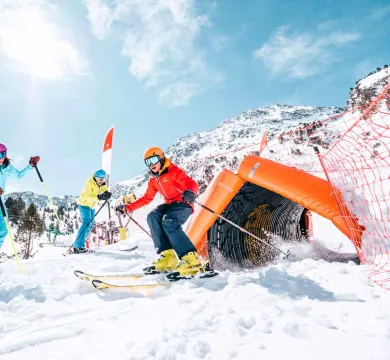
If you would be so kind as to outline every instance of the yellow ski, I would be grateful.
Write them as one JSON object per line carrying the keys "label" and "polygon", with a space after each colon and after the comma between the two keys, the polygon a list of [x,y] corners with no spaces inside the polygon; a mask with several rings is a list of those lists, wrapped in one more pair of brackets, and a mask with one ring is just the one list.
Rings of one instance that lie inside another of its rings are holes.
{"label": "yellow ski", "polygon": [[162,283],[144,284],[122,285],[117,285],[111,284],[98,280],[92,280],[92,283],[95,288],[99,290],[110,289],[120,289],[132,292],[133,293],[141,294],[146,296],[151,294],[151,293],[155,288],[162,287],[167,287],[171,285],[171,283]]}
{"label": "yellow ski", "polygon": [[151,275],[142,273],[138,274],[126,274],[104,275],[94,275],[88,274],[78,270],[74,271],[75,276],[83,280],[89,281],[98,280],[105,280],[103,281],[112,280],[135,280],[146,276],[150,276]]}

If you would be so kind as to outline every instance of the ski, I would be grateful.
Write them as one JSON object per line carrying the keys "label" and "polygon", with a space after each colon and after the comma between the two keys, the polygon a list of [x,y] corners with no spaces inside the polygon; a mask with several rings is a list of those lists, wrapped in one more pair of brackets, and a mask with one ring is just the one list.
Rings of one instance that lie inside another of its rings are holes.
{"label": "ski", "polygon": [[43,248],[44,246],[49,245],[56,247],[68,247],[68,245],[63,245],[52,242],[48,242],[46,243],[41,243],[37,244],[39,245],[39,247]]}
{"label": "ski", "polygon": [[157,275],[160,273],[150,273],[128,274],[124,274],[102,275],[96,275],[88,274],[84,272],[79,270],[75,270],[74,273],[77,278],[88,281],[99,280],[103,281],[112,280],[134,280],[139,279],[146,276]]}
{"label": "ski", "polygon": [[[101,251],[92,249],[88,249],[88,251],[81,253],[75,254],[73,251],[64,253],[62,254],[63,256],[74,255],[93,254],[99,255],[100,254],[105,254],[109,253],[112,254],[112,252],[108,251]],[[131,252],[136,250],[137,248],[138,250],[138,246],[135,246],[135,247],[127,249],[113,249],[112,251]]]}
{"label": "ski", "polygon": [[199,278],[199,279],[215,277],[216,276],[220,274],[211,269],[201,272],[197,273],[193,275],[185,276],[181,276],[179,272],[172,272],[165,276],[171,282],[173,282],[181,280],[187,280]]}
{"label": "ski", "polygon": [[[178,281],[183,280],[210,278],[220,274],[212,270],[185,277],[176,272],[169,273],[165,276],[168,282],[157,282],[146,284],[113,284],[103,281],[103,277],[97,278],[88,277],[92,280],[92,284],[96,289],[101,290],[113,289],[131,291],[129,292],[145,295],[150,295],[153,289],[160,287],[167,287]],[[123,277],[119,276],[115,277],[104,277],[104,280],[130,279],[132,275]],[[151,274],[135,274],[133,279],[138,279],[145,276]]]}
{"label": "ski", "polygon": [[139,248],[137,247],[139,246],[135,246],[135,247],[127,249],[119,249],[119,251],[131,252]]}
{"label": "ski", "polygon": [[150,295],[153,289],[160,287],[166,287],[171,285],[171,283],[162,283],[142,284],[120,285],[112,284],[99,280],[95,279],[97,280],[92,280],[92,284],[95,288],[99,290],[112,289],[120,289],[132,292],[132,293],[136,293],[146,295]]}

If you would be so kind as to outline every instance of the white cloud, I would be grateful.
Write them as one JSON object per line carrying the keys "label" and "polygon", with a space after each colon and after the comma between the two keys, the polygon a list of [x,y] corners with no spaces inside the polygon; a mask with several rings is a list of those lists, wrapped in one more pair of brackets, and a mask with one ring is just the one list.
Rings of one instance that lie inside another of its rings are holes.
{"label": "white cloud", "polygon": [[159,97],[159,102],[164,103],[169,102],[173,106],[181,106],[186,104],[192,96],[193,97],[199,90],[199,85],[195,83],[176,83],[168,86],[164,88],[164,90],[160,92]]}
{"label": "white cloud", "polygon": [[370,20],[375,21],[380,21],[385,18],[389,18],[387,17],[390,16],[390,5],[385,6],[380,8],[377,8],[370,13],[367,18]]}
{"label": "white cloud", "polygon": [[292,78],[303,78],[311,76],[325,70],[326,66],[339,61],[338,50],[343,47],[352,42],[357,41],[360,37],[359,33],[336,31],[322,35],[313,33],[295,33],[288,35],[288,27],[281,27],[276,32],[262,47],[254,52],[255,59],[263,62],[272,75],[281,75],[285,74]]}
{"label": "white cloud", "polygon": [[86,64],[84,59],[75,47],[65,37],[64,30],[53,22],[49,20],[56,9],[44,0],[2,0],[0,3],[0,50],[1,62],[6,65],[8,70],[18,71],[28,73],[37,78],[48,80],[57,80],[63,78],[68,75],[79,75],[84,74]]}
{"label": "white cloud", "polygon": [[206,82],[209,76],[206,64],[201,51],[196,48],[196,41],[203,28],[208,25],[207,17],[196,13],[194,2],[190,0],[123,0],[114,3],[108,0],[85,0],[88,11],[88,17],[91,23],[92,30],[96,37],[103,39],[114,33],[123,40],[122,55],[130,59],[129,72],[145,84],[147,88],[156,87],[160,92],[159,99],[178,107],[185,104],[203,88],[202,84]]}
{"label": "white cloud", "polygon": [[213,49],[217,51],[220,51],[228,47],[230,43],[234,40],[234,38],[233,36],[223,35],[219,35],[212,40],[213,45]]}
{"label": "white cloud", "polygon": [[91,24],[94,35],[99,39],[105,39],[109,35],[111,30],[111,26],[114,20],[115,16],[113,10],[102,1],[100,0],[87,0],[85,1],[88,11],[88,18]]}

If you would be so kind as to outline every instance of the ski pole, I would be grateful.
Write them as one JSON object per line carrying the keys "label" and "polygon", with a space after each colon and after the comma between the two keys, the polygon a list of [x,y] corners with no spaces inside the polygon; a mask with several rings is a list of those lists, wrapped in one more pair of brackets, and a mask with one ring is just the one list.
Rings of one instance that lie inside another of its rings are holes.
{"label": "ski pole", "polygon": [[60,219],[57,211],[51,198],[49,194],[46,186],[44,182],[40,172],[37,166],[37,164],[35,164],[34,167],[40,180],[42,184],[47,197],[56,216],[58,220],[58,224],[60,223]]}
{"label": "ski pole", "polygon": [[110,203],[108,199],[107,201],[108,208],[109,220],[109,232],[108,230],[109,238],[109,243],[112,244],[113,242],[113,235],[111,227],[111,212]]}
{"label": "ski pole", "polygon": [[278,251],[283,254],[285,259],[289,257],[290,256],[290,252],[289,251],[285,252],[280,249],[277,247],[261,239],[233,222],[224,217],[205,205],[202,204],[196,200],[194,202],[206,210],[217,216],[231,225],[235,227],[240,230],[240,231],[245,233],[257,240],[270,247]]}
{"label": "ski pole", "polygon": [[[69,252],[73,247],[74,245],[80,237],[86,230],[89,226],[94,220],[99,213],[104,207],[106,204],[108,200],[107,199],[104,203],[95,214],[91,220],[89,222],[84,228],[83,230],[76,239],[70,247],[68,248],[66,253],[70,253]],[[66,255],[65,253],[64,255]]]}
{"label": "ski pole", "polygon": [[4,204],[2,199],[0,196],[0,205],[3,218],[6,225],[7,230],[11,241],[11,243],[14,253],[18,268],[20,273],[23,274],[23,272],[18,255],[17,254],[16,246],[12,235],[11,229],[9,224],[7,215],[6,213]]}
{"label": "ski pole", "polygon": [[132,221],[142,230],[151,238],[152,238],[151,234],[140,225],[129,213],[126,213],[131,221]]}

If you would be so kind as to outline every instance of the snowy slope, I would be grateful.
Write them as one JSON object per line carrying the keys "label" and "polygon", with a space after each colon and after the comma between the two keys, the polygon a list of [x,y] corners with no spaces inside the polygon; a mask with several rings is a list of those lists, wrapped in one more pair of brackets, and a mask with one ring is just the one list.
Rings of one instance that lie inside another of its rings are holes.
{"label": "snowy slope", "polygon": [[[98,273],[136,272],[152,259],[153,251],[150,240],[141,236],[129,243],[120,243],[121,248],[139,243],[139,251],[132,253],[120,253],[114,250],[101,254],[62,256],[63,249],[46,248],[39,253],[36,259],[22,262],[25,274],[18,275],[14,261],[0,265],[0,358],[6,360],[36,359],[43,360],[124,359],[128,360],[155,359],[163,360],[222,359],[243,359],[284,360],[288,358],[326,360],[388,360],[390,356],[390,293],[370,284],[367,279],[364,267],[351,264],[329,263],[307,259],[297,262],[283,263],[260,270],[240,273],[224,272],[218,277],[207,280],[195,280],[174,284],[169,288],[157,289],[148,297],[121,291],[99,292],[88,283],[78,279],[72,274],[75,269]],[[343,238],[327,240],[344,242]]]}
{"label": "snowy slope", "polygon": [[349,98],[347,103],[348,109],[359,107],[372,101],[376,97],[383,91],[385,86],[390,82],[390,67],[386,67],[378,71],[371,73],[367,76],[360,80],[356,82],[356,86],[350,91]]}

